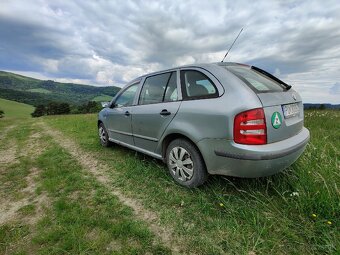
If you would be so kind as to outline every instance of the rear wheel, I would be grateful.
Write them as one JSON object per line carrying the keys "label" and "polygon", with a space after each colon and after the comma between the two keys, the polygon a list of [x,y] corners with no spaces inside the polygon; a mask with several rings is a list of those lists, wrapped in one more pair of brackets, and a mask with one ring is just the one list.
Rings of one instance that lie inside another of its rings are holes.
{"label": "rear wheel", "polygon": [[98,131],[100,142],[102,146],[107,147],[111,146],[112,144],[109,140],[108,134],[106,129],[103,123],[100,123],[98,127]]}
{"label": "rear wheel", "polygon": [[167,149],[166,154],[166,159],[168,168],[171,175],[176,182],[183,186],[191,188],[200,186],[207,180],[208,174],[202,157],[200,153],[196,147],[190,142],[184,139],[176,139],[170,143]]}

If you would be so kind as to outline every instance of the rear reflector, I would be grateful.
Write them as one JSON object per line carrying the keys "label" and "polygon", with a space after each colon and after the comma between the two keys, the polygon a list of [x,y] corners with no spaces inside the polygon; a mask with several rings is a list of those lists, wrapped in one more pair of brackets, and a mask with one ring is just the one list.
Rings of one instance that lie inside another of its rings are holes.
{"label": "rear reflector", "polygon": [[243,144],[259,145],[267,143],[267,137],[265,117],[264,112],[262,108],[258,108],[240,113],[235,116],[234,123],[234,140],[236,143]]}

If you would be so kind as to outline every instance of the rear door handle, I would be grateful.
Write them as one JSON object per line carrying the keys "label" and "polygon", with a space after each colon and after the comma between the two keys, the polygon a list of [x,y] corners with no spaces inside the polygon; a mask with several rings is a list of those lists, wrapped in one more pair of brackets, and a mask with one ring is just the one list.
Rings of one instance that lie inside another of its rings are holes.
{"label": "rear door handle", "polygon": [[163,109],[160,113],[160,115],[164,116],[171,115],[171,112],[167,111],[167,109]]}
{"label": "rear door handle", "polygon": [[129,111],[127,111],[123,114],[126,116],[130,116],[131,115]]}

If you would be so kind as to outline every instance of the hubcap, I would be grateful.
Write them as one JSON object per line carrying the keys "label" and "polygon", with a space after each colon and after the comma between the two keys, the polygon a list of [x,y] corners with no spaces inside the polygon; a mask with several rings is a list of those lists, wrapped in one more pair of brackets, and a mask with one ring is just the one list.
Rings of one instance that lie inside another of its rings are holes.
{"label": "hubcap", "polygon": [[106,143],[106,136],[105,131],[103,127],[100,127],[99,130],[99,136],[100,140],[104,143]]}
{"label": "hubcap", "polygon": [[181,147],[174,147],[170,152],[168,162],[169,160],[170,169],[175,177],[181,181],[183,182],[188,181],[192,178],[194,169],[194,165],[191,156],[188,151]]}

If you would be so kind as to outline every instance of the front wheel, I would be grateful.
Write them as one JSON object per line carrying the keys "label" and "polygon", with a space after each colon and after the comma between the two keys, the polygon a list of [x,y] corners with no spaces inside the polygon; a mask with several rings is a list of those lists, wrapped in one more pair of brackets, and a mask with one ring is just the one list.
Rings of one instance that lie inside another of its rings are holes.
{"label": "front wheel", "polygon": [[109,137],[106,129],[103,123],[100,123],[98,127],[98,131],[100,142],[103,147],[109,147],[113,144],[109,141]]}
{"label": "front wheel", "polygon": [[170,173],[175,181],[181,185],[190,188],[197,187],[203,184],[207,180],[208,174],[202,157],[200,153],[196,147],[190,142],[184,139],[176,139],[170,143],[167,149],[166,154],[166,159],[168,168]]}

